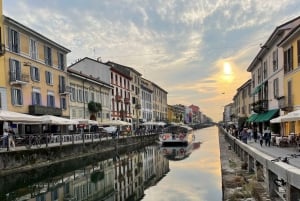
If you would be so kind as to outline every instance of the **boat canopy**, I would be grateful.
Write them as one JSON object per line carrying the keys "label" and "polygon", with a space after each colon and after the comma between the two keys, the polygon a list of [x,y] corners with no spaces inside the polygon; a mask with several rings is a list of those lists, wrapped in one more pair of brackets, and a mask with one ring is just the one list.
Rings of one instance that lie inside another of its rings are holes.
{"label": "boat canopy", "polygon": [[173,125],[169,126],[165,128],[164,127],[164,132],[169,133],[176,134],[183,133],[187,133],[193,130],[192,129],[192,128],[188,126],[182,125]]}

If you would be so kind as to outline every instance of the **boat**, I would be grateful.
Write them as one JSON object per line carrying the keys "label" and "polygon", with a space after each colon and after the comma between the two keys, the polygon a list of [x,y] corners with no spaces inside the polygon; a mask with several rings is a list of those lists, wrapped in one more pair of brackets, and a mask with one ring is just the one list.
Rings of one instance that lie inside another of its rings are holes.
{"label": "boat", "polygon": [[191,127],[183,125],[171,125],[166,127],[165,127],[159,137],[160,142],[164,145],[169,144],[174,145],[178,144],[179,145],[187,145],[193,142],[194,138],[193,130]]}
{"label": "boat", "polygon": [[163,156],[169,160],[175,161],[179,161],[187,158],[188,157],[189,157],[193,150],[193,143],[190,143],[186,145],[181,144],[183,145],[178,144],[174,145],[166,144],[168,145],[162,145],[160,148],[160,150]]}

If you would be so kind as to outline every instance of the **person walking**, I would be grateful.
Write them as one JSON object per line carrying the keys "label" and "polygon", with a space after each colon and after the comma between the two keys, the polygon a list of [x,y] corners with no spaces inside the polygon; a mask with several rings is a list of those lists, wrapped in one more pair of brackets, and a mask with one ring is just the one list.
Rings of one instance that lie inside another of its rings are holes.
{"label": "person walking", "polygon": [[258,127],[253,127],[253,137],[255,142],[257,142],[258,137],[257,128]]}
{"label": "person walking", "polygon": [[269,146],[270,148],[271,134],[271,130],[270,132],[269,127],[268,127],[264,130],[264,134],[265,146]]}
{"label": "person walking", "polygon": [[244,128],[241,132],[241,136],[242,140],[245,144],[247,144],[248,136],[249,135],[247,129],[248,128]]}
{"label": "person walking", "polygon": [[262,133],[260,132],[258,132],[259,140],[261,147],[263,144],[263,142],[264,138]]}
{"label": "person walking", "polygon": [[4,149],[6,146],[8,152],[9,150],[9,134],[7,129],[4,129],[2,140],[3,140],[3,145],[2,145]]}

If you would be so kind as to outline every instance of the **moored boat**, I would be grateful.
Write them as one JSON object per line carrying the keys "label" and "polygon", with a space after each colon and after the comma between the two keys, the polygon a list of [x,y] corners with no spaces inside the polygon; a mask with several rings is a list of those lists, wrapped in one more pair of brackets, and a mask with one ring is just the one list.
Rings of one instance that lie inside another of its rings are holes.
{"label": "moored boat", "polygon": [[182,160],[188,157],[189,157],[193,150],[193,143],[188,143],[190,144],[182,145],[178,144],[174,145],[162,145],[160,148],[161,153],[169,160],[177,161]]}
{"label": "moored boat", "polygon": [[193,141],[194,137],[193,130],[191,127],[183,125],[172,125],[164,128],[162,134],[160,134],[159,138],[161,143],[164,145],[165,144],[180,144],[187,145],[191,143]]}

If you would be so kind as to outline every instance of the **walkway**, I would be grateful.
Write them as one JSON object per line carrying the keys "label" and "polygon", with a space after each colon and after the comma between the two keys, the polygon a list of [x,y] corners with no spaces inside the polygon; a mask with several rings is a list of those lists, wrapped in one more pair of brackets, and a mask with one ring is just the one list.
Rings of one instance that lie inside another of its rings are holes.
{"label": "walkway", "polygon": [[253,138],[252,140],[248,141],[248,145],[255,148],[260,151],[270,156],[274,157],[274,159],[279,159],[278,161],[280,161],[279,156],[282,159],[286,157],[287,157],[288,161],[289,164],[298,168],[300,168],[300,153],[297,146],[295,145],[294,145],[287,147],[281,147],[273,145],[270,145],[270,147],[264,145],[264,143],[261,147],[259,141],[256,142],[254,142]]}

